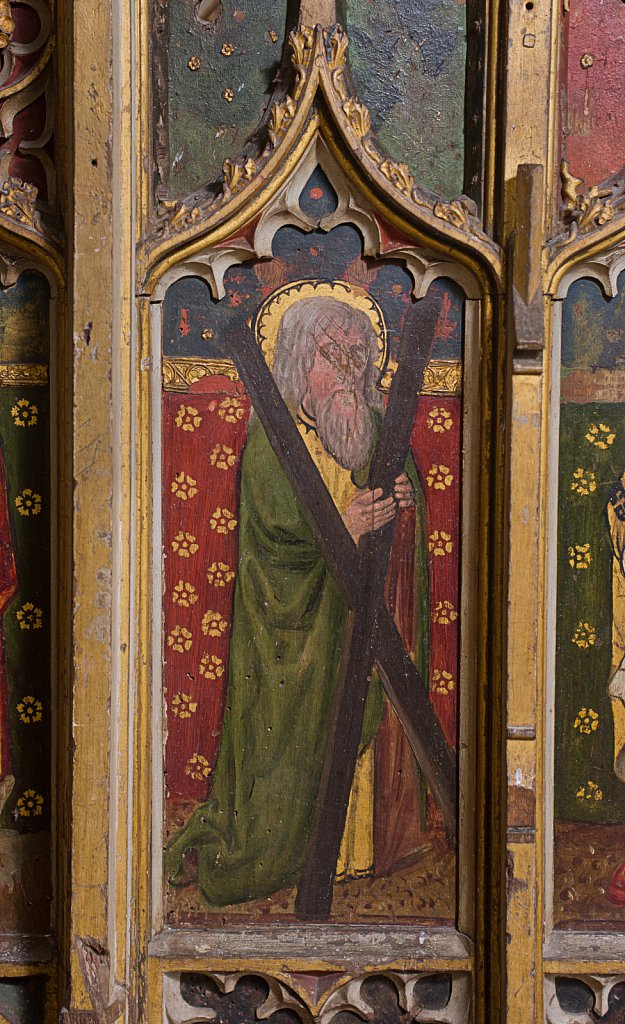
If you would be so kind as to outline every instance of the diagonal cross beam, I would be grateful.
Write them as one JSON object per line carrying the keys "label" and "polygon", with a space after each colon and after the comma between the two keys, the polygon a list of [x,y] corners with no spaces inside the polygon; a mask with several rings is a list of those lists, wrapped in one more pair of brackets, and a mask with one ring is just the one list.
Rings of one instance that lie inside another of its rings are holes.
{"label": "diagonal cross beam", "polygon": [[[375,659],[387,696],[398,716],[409,743],[440,808],[451,840],[456,836],[456,758],[447,743],[420,676],[409,655],[383,597],[386,569],[392,536],[379,539],[375,551],[357,548],[326,488],[251,332],[244,332],[229,351],[274,450],[301,503],[314,534],[351,608],[347,650],[354,659],[359,642],[354,630],[355,612],[366,595],[370,627],[361,662],[367,662],[367,676]],[[324,764],[322,786],[331,802],[331,813],[335,824],[346,812],[345,789],[351,787],[354,727],[350,731],[350,748],[346,757],[342,752],[342,720],[362,719],[362,695],[350,693],[349,683],[357,670],[359,680],[364,674],[362,667],[349,669],[349,654],[340,675],[335,708],[345,710],[340,722],[335,714],[328,744],[331,753]],[[332,843],[320,850],[321,824],[326,807],[319,799],[310,840],[320,867],[313,867],[308,857],[297,898],[299,916],[326,917],[331,907],[331,892],[338,853],[336,823],[332,835]],[[406,410],[405,398],[410,372],[400,372],[409,332],[405,332],[401,361],[393,384],[374,464],[379,472],[401,458],[398,473],[404,465],[407,445],[390,458],[397,447],[390,429],[397,429],[399,423],[386,417],[395,406],[411,428],[415,416]],[[382,578],[371,579],[369,569],[374,563]],[[419,387],[411,386],[412,401],[416,403]],[[331,778],[337,767],[339,772],[338,786]],[[383,572],[379,553],[387,552]]]}
{"label": "diagonal cross beam", "polygon": [[[359,569],[359,601],[349,616],[348,639],[335,690],[333,709],[318,798],[296,900],[296,911],[300,917],[315,918],[328,916],[331,909],[332,889],[357,761],[371,670],[384,635],[380,628],[380,622],[386,610],[385,583],[396,526],[394,520],[385,526],[362,535],[358,545]],[[393,493],[395,479],[403,471],[408,457],[418,398],[431,348],[431,340],[435,331],[422,328],[420,345],[416,340],[416,307],[406,316],[397,368],[392,384],[380,436],[370,467],[368,485],[371,490],[380,488],[385,496]]]}

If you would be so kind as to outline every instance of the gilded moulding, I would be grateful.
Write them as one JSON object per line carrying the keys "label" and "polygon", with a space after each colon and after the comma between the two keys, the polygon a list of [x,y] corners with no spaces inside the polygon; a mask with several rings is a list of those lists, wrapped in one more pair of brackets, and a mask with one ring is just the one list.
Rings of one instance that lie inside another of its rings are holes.
{"label": "gilded moulding", "polygon": [[48,366],[41,364],[32,364],[4,363],[0,365],[0,387],[17,387],[26,386],[30,387],[35,386],[42,387],[48,385]]}
{"label": "gilded moulding", "polygon": [[28,253],[41,261],[53,271],[59,280],[63,280],[61,248],[61,237],[48,224],[44,224],[37,208],[38,189],[33,185],[14,177],[9,177],[0,184],[0,240],[20,252],[9,255],[3,253],[0,260],[2,284],[6,286],[10,282],[5,278],[8,268],[13,266],[16,271],[23,265],[22,253]]}
{"label": "gilded moulding", "polygon": [[238,381],[239,377],[233,363],[229,360],[174,359],[176,360],[164,360],[162,368],[162,381],[164,390],[183,393],[188,391],[191,385],[208,376],[224,376],[233,381]]}
{"label": "gilded moulding", "polygon": [[569,229],[569,238],[588,231],[596,227],[602,227],[614,218],[615,205],[624,204],[625,191],[621,185],[620,195],[614,184],[607,182],[603,185],[593,186],[581,192],[577,190],[585,185],[583,180],[574,176],[571,172],[567,160],[562,160],[560,169],[562,188],[561,187],[562,204],[560,212],[560,219]]}
{"label": "gilded moulding", "polygon": [[572,174],[566,161],[561,162],[561,192],[562,204],[559,212],[561,232],[550,240],[545,248],[544,260],[547,273],[547,290],[550,295],[556,293],[563,276],[579,262],[601,258],[608,250],[617,249],[625,244],[625,167],[601,184],[583,190],[584,182]]}
{"label": "gilded moulding", "polygon": [[321,91],[338,134],[334,143],[354,165],[354,177],[366,177],[381,195],[382,203],[391,201],[409,230],[413,228],[473,254],[476,261],[486,264],[494,278],[501,277],[501,251],[498,245],[482,232],[475,204],[465,195],[448,203],[417,185],[408,166],[385,155],[373,135],[370,115],[365,105],[347,91],[347,34],[338,26],[326,29],[303,26],[289,38],[295,77],[290,87],[271,104],[264,123],[265,144],[258,143],[259,152],[223,162],[223,180],[198,192],[184,200],[161,202],[159,223],[139,253],[138,266],[140,285],[150,291],[159,277],[180,258],[198,250],[204,244],[214,244],[240,228],[254,213],[251,206],[261,208],[283,182],[283,171],[293,151],[298,148],[302,136],[323,128],[324,120],[316,106],[316,93]]}
{"label": "gilded moulding", "polygon": [[[233,363],[226,359],[218,360],[190,358],[164,359],[162,369],[162,384],[165,391],[184,393],[188,392],[191,386],[203,378],[213,376],[224,376],[234,383],[240,380],[239,375]],[[462,364],[458,361],[431,360],[425,370],[423,384],[420,394],[425,395],[456,396],[462,394]],[[393,369],[391,365],[381,385],[381,390],[389,390]]]}

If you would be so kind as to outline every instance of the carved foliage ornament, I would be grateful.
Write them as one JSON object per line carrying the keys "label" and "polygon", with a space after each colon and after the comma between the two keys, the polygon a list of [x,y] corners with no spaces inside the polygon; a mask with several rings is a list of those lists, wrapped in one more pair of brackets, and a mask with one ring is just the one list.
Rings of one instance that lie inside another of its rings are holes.
{"label": "carved foliage ornament", "polygon": [[0,0],[0,50],[6,48],[10,43],[15,27],[15,23],[13,19],[9,0]]}
{"label": "carved foliage ornament", "polygon": [[17,223],[36,229],[40,228],[40,218],[36,209],[37,191],[35,186],[16,178],[10,178],[0,185],[0,213]]}
{"label": "carved foliage ornament", "polygon": [[158,234],[162,235],[186,230],[200,218],[217,210],[257,178],[295,122],[302,124],[318,87],[322,88],[350,146],[357,152],[360,160],[381,183],[393,190],[414,208],[427,213],[456,230],[482,236],[475,203],[465,195],[447,203],[417,185],[407,164],[396,162],[382,152],[372,130],[371,116],[366,106],[347,90],[347,62],[348,36],[338,24],[327,30],[303,26],[291,33],[289,40],[294,77],[290,88],[276,98],[269,108],[265,123],[266,141],[262,151],[236,160],[225,160],[223,167],[223,182],[216,188],[202,190],[186,201],[161,201]]}
{"label": "carved foliage ornament", "polygon": [[568,240],[609,223],[613,218],[615,213],[625,206],[625,187],[621,178],[615,177],[601,184],[583,190],[585,182],[571,173],[568,161],[562,160],[560,170],[562,204],[560,210],[560,219],[568,229]]}

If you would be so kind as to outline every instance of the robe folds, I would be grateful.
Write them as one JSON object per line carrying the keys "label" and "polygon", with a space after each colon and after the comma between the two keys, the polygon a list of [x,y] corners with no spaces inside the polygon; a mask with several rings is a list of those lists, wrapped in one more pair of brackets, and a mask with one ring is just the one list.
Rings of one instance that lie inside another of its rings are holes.
{"label": "robe folds", "polygon": [[[239,558],[234,600],[227,697],[222,736],[210,799],[198,808],[170,842],[165,855],[165,871],[174,885],[182,880],[184,854],[191,849],[198,852],[198,885],[209,904],[223,906],[264,897],[298,883],[319,786],[339,666],[345,641],[348,609],[342,593],[327,565],[294,492],[257,418],[252,419],[241,463]],[[423,524],[423,496],[411,458],[409,472],[416,490],[417,524],[416,591],[427,602],[427,570]],[[381,720],[384,700],[379,682],[374,672],[367,697],[360,750],[373,740]],[[361,487],[367,479],[367,469],[357,482]],[[418,632],[427,634],[427,617],[424,626]]]}

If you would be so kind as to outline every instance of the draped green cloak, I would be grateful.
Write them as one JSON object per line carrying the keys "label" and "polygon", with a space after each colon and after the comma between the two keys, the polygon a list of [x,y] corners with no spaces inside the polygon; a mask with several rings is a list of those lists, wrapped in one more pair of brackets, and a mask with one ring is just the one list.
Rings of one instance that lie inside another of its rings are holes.
{"label": "draped green cloak", "polygon": [[[263,897],[298,882],[320,779],[339,664],[346,633],[347,605],[260,423],[253,418],[242,460],[238,573],[235,590],[227,699],[222,736],[210,801],[200,806],[170,843],[166,852],[165,871],[175,885],[181,880],[183,855],[192,848],[198,852],[198,885],[209,903],[220,906]],[[411,459],[410,472],[417,495],[417,593],[427,601],[427,572],[423,531],[423,497]],[[375,676],[367,699],[361,744],[365,745],[375,734],[381,718],[383,696]]]}

